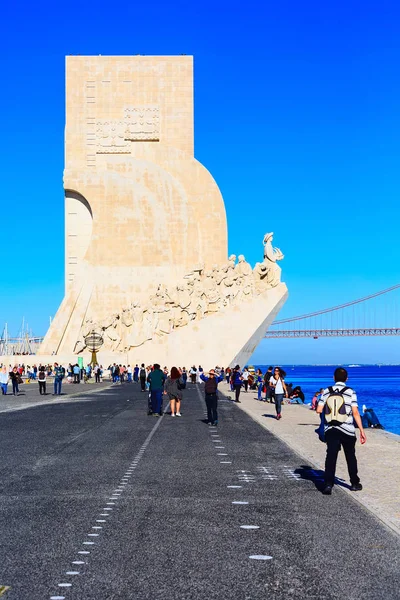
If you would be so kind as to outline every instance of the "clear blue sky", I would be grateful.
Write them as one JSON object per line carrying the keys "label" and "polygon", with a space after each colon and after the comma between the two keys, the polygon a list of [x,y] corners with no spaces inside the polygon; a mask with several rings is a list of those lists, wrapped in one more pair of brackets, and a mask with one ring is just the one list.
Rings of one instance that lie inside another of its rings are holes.
{"label": "clear blue sky", "polygon": [[[334,305],[400,282],[399,216],[400,64],[400,6],[397,2],[339,1],[222,2],[206,0],[201,2],[72,2],[66,4],[15,2],[2,8],[3,25],[0,46],[2,89],[0,96],[2,187],[2,281],[0,301],[0,329],[6,320],[12,333],[17,333],[23,315],[37,335],[44,333],[63,296],[64,259],[63,202],[64,56],[68,54],[193,54],[195,58],[195,155],[211,171],[223,192],[228,218],[230,252],[243,253],[252,264],[262,257],[262,234],[273,229],[275,243],[284,251],[283,274],[291,295],[280,316],[284,317]],[[254,360],[269,362],[400,362],[397,339],[263,342]]]}

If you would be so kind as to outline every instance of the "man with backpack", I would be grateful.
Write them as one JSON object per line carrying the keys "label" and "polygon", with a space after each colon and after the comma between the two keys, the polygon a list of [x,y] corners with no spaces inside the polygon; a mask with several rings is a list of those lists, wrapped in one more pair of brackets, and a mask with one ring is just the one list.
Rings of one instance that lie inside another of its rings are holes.
{"label": "man with backpack", "polygon": [[335,385],[325,389],[318,403],[316,413],[324,415],[324,430],[327,447],[325,470],[324,488],[321,492],[325,495],[331,495],[334,482],[337,458],[339,450],[342,446],[345,455],[351,484],[350,491],[361,491],[362,487],[358,474],[358,469],[355,451],[356,436],[354,422],[356,423],[360,431],[360,444],[367,442],[358,408],[357,397],[355,391],[346,385],[348,374],[345,368],[339,367],[334,372]]}
{"label": "man with backpack", "polygon": [[217,410],[218,398],[217,388],[219,382],[223,381],[224,377],[221,375],[216,375],[215,370],[209,370],[209,375],[207,378],[202,371],[200,376],[201,380],[205,382],[204,390],[205,392],[205,400],[207,408],[207,412],[208,424],[211,426],[218,426],[218,414]]}
{"label": "man with backpack", "polygon": [[40,366],[38,374],[39,390],[40,395],[46,395],[46,375],[45,368],[44,366]]}

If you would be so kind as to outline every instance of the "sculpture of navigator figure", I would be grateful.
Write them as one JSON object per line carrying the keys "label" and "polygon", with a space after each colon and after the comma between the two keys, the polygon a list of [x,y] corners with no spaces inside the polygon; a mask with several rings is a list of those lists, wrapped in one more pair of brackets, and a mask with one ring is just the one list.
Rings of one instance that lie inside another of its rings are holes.
{"label": "sculpture of navigator figure", "polygon": [[284,258],[283,254],[279,248],[274,248],[272,244],[273,238],[273,232],[265,234],[263,241],[264,247],[264,264],[267,268],[267,272],[266,276],[268,284],[274,287],[280,283],[281,279],[281,269],[276,263]]}

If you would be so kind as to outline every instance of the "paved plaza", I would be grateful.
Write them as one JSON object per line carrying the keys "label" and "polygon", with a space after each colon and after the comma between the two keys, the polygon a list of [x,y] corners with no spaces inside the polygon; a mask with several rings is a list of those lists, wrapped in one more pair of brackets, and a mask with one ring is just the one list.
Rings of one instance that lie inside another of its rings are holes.
{"label": "paved plaza", "polygon": [[[242,407],[220,397],[220,425],[216,429],[205,424],[205,405],[201,394],[203,386],[190,386],[183,397],[182,418],[147,417],[147,397],[136,384],[117,386],[104,385],[103,390],[81,385],[80,396],[50,400],[43,405],[0,413],[0,454],[1,458],[0,531],[1,586],[9,586],[4,599],[57,600],[131,599],[140,600],[237,599],[358,599],[398,599],[400,546],[398,536],[339,486],[329,498],[319,493],[320,474],[310,462],[240,409],[250,403],[257,405],[251,394],[244,394]],[[289,422],[289,411],[297,412],[308,423],[302,407],[286,407],[280,425]],[[370,493],[361,457],[361,472],[366,494]],[[272,425],[274,419],[262,417]],[[260,405],[265,414],[271,411]]]}
{"label": "paved plaza", "polygon": [[[363,446],[357,442],[356,452],[360,476],[364,489],[356,494],[348,492],[351,496],[370,510],[389,527],[400,535],[400,502],[399,498],[400,482],[400,436],[378,429],[366,429],[367,443]],[[255,392],[241,393],[241,408],[249,414],[254,420],[283,441],[303,457],[322,474],[325,458],[325,444],[320,442],[315,432],[319,422],[319,416],[306,405],[285,405],[282,412],[283,418],[277,422],[275,418],[275,405],[257,401]],[[348,491],[349,479],[344,453],[339,452],[336,474],[344,491]],[[228,397],[232,395],[227,384],[223,388]]]}

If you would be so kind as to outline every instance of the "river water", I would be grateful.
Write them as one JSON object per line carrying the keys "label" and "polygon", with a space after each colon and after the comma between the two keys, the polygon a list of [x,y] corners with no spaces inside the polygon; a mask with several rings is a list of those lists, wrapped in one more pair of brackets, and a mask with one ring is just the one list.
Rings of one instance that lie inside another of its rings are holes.
{"label": "river water", "polygon": [[[400,435],[400,366],[374,365],[354,365],[348,366],[344,365],[350,375],[347,384],[356,391],[361,415],[363,404],[374,409],[381,423],[386,430]],[[310,403],[315,391],[327,387],[333,383],[333,373],[336,367],[332,366],[280,365],[287,373],[285,381],[294,385],[300,385],[305,395],[305,402]],[[261,368],[264,374],[269,365],[255,365],[255,368]]]}

